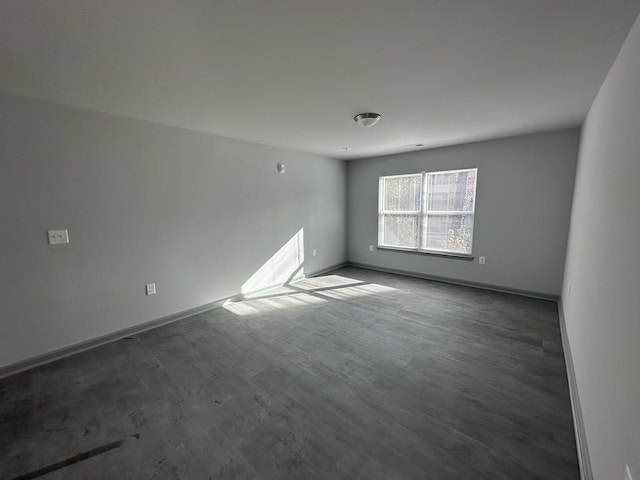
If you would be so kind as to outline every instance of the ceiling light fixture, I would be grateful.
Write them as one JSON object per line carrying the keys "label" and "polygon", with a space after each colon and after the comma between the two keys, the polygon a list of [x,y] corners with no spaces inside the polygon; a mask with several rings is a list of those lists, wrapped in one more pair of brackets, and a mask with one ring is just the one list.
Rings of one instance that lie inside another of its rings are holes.
{"label": "ceiling light fixture", "polygon": [[382,115],[375,113],[362,113],[354,116],[354,121],[359,125],[365,127],[371,127],[377,123],[380,119]]}

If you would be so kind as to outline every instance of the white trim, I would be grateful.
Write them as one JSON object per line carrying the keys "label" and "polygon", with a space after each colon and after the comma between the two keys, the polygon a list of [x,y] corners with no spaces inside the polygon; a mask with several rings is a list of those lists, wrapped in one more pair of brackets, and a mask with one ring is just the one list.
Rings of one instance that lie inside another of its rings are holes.
{"label": "white trim", "polygon": [[[425,274],[406,270],[381,267],[374,265],[349,261],[346,266],[388,273],[450,284],[464,286],[486,290],[500,292],[555,302],[557,302],[558,296],[554,294],[550,294],[526,290],[517,289],[495,285],[481,283]],[[586,478],[582,480],[594,480]]]}
{"label": "white trim", "polygon": [[[378,248],[383,248],[423,253],[434,253],[442,255],[461,256],[471,257],[473,253],[473,241],[475,225],[475,208],[476,200],[478,167],[442,171],[423,172],[410,174],[379,176],[378,209]],[[447,211],[429,210],[429,196],[433,194],[434,179],[438,176],[455,173],[457,174],[466,172],[475,172],[475,183],[473,191],[472,210],[468,211]],[[427,241],[425,232],[428,232],[429,217],[444,216],[470,217],[472,226],[468,252],[460,252],[455,250],[447,249],[420,248]],[[415,177],[421,176],[419,203],[420,210],[385,210],[386,179]],[[416,247],[385,244],[385,221],[387,216],[398,216],[415,217],[417,221]]]}
{"label": "white trim", "polygon": [[399,215],[397,216],[406,215],[412,215],[417,216],[422,214],[422,210],[383,210],[378,214],[381,215]]}
{"label": "white trim", "polygon": [[558,300],[558,309],[560,329],[566,369],[575,434],[581,480],[593,480],[593,474],[588,447],[581,406],[578,391],[577,384],[571,350],[567,331],[562,298]]}
{"label": "white trim", "polygon": [[468,216],[473,216],[475,212],[473,211],[444,211],[430,210],[426,210],[425,214],[428,215],[434,215],[434,216],[438,215],[445,216],[445,215],[452,216],[461,216],[465,215]]}
{"label": "white trim", "polygon": [[[202,305],[162,317],[84,341],[65,347],[33,356],[23,360],[0,367],[0,379],[85,351],[99,346],[129,337],[196,315],[218,308],[228,301],[236,302],[241,300],[247,295],[242,293],[227,297]],[[348,263],[340,263],[309,273],[304,273],[305,278],[315,277],[346,266]],[[251,292],[253,294],[272,289],[282,285],[278,284]]]}
{"label": "white trim", "polygon": [[383,178],[395,178],[412,177],[421,175],[425,172],[417,172],[419,173],[404,174],[392,175],[388,175],[380,176],[381,180]]}
{"label": "white trim", "polygon": [[421,173],[434,174],[444,174],[457,173],[475,170],[477,171],[477,167],[468,167],[464,168],[456,169],[441,171],[435,171],[423,172]]}
{"label": "white trim", "polygon": [[378,243],[377,248],[382,249],[403,251],[415,253],[427,254],[443,256],[462,257],[471,259],[475,258],[472,253],[464,253],[448,250],[428,249],[424,249],[391,245],[379,244]]}

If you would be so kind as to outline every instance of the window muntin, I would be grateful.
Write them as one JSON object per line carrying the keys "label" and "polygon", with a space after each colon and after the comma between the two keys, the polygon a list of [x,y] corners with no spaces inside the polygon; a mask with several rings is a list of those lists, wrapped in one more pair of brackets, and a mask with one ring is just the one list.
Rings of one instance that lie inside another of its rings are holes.
{"label": "window muntin", "polygon": [[425,172],[407,175],[381,176],[379,186],[379,215],[378,246],[413,250],[461,255],[471,255],[472,249],[477,173],[477,168],[437,172]]}

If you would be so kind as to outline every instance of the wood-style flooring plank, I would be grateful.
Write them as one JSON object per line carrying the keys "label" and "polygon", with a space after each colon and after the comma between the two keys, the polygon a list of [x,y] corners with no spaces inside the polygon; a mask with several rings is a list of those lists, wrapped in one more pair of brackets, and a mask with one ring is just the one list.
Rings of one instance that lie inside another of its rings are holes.
{"label": "wood-style flooring plank", "polygon": [[553,302],[353,268],[344,268],[320,277],[307,279],[0,380],[0,478],[85,479],[413,479],[578,480],[579,475],[568,388],[556,306]]}

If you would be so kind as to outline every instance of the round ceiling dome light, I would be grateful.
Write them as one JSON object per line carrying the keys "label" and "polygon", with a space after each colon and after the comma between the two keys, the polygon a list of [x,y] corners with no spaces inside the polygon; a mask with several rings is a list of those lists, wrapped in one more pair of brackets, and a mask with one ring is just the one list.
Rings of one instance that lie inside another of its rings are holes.
{"label": "round ceiling dome light", "polygon": [[371,127],[375,125],[380,119],[382,115],[375,113],[362,113],[354,116],[354,121],[359,125],[365,127]]}

